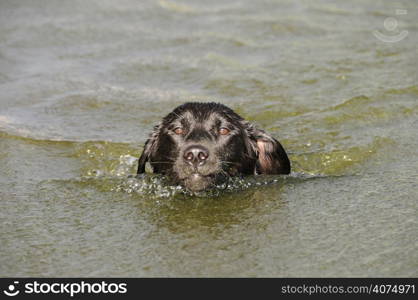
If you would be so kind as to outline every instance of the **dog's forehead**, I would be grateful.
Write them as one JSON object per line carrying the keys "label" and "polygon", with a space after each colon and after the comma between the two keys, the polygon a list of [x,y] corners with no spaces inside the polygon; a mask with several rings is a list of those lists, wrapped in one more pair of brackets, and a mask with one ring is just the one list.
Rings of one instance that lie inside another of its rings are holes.
{"label": "dog's forehead", "polygon": [[239,126],[242,118],[229,108],[221,104],[217,103],[186,103],[176,108],[163,119],[163,124],[167,124],[165,125],[168,126],[178,123],[184,126],[196,124],[204,124],[208,126],[223,124],[234,124]]}
{"label": "dog's forehead", "polygon": [[190,125],[195,124],[215,124],[221,122],[228,122],[228,120],[226,116],[221,112],[213,111],[202,111],[186,110],[180,113],[176,113],[173,120],[181,123]]}
{"label": "dog's forehead", "polygon": [[196,111],[188,110],[183,113],[183,117],[182,118],[187,120],[190,122],[195,123],[214,123],[218,121],[218,120],[222,120],[223,121],[225,119],[220,112],[214,111],[207,111],[201,110],[203,111]]}

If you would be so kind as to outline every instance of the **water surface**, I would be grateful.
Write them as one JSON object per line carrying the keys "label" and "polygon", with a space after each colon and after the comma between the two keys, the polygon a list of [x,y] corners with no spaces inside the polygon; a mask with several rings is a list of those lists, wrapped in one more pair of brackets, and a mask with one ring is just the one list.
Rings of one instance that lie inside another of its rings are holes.
{"label": "water surface", "polygon": [[[418,276],[418,143],[417,6],[411,1],[353,1],[336,4],[326,1],[168,1],[0,1],[0,276],[314,276]],[[238,180],[225,190],[192,196],[154,176],[132,179],[145,139],[155,123],[177,105],[188,101],[220,101],[280,139],[289,154],[294,170],[290,176],[271,176]],[[407,29],[408,36],[397,43],[387,43],[375,38],[374,29],[391,36]],[[389,32],[383,25],[387,17],[396,17],[399,27]],[[396,14],[398,9],[406,10],[406,14]]]}

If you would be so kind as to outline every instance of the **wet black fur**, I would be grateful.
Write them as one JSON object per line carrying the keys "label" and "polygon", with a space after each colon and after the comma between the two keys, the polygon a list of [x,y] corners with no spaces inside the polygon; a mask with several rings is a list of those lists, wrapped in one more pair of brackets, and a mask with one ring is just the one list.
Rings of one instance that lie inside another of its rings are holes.
{"label": "wet black fur", "polygon": [[[251,174],[289,174],[291,169],[288,157],[281,144],[275,139],[262,130],[256,128],[229,108],[219,103],[186,103],[179,106],[166,116],[154,129],[146,143],[138,165],[138,174],[145,172],[145,165],[148,160],[154,173],[164,174],[170,177],[174,183],[183,185],[192,190],[202,190],[231,176]],[[184,149],[191,145],[201,145],[209,149],[209,158],[205,165],[196,169],[184,162],[183,155]],[[222,127],[229,129],[230,133],[226,135],[220,135],[218,130]],[[183,134],[175,134],[174,130],[179,127],[183,129]],[[192,177],[197,172],[199,176]]]}

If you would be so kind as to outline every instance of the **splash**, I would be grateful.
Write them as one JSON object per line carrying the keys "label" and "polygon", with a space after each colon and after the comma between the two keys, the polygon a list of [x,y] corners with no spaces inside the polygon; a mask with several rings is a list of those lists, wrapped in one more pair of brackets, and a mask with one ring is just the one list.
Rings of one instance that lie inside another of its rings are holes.
{"label": "splash", "polygon": [[210,189],[198,192],[192,192],[180,185],[173,185],[167,177],[159,174],[143,174],[135,176],[132,175],[127,178],[122,179],[111,188],[111,191],[122,192],[130,194],[137,194],[149,197],[154,199],[179,197],[183,196],[204,198],[211,197],[218,197],[227,194],[243,191],[254,188],[264,186],[283,183],[287,181],[303,181],[315,178],[321,178],[325,176],[321,175],[316,175],[301,173],[293,173],[290,175],[264,175],[240,177],[231,177],[227,182],[215,186]]}

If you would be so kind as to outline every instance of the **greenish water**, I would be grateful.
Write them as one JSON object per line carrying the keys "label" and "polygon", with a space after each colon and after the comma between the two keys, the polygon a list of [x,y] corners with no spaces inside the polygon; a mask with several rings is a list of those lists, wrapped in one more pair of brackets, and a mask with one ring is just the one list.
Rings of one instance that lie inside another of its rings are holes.
{"label": "greenish water", "polygon": [[[361,276],[418,276],[418,98],[417,5],[412,1],[350,1],[334,4],[329,1],[128,1],[0,1],[0,276]],[[226,190],[195,196],[186,195],[177,187],[167,186],[159,176],[132,179],[144,141],[155,123],[177,105],[187,101],[220,101],[276,136],[288,151],[294,170],[290,176],[260,177],[237,180]],[[407,29],[409,35],[395,43],[386,43],[374,36],[375,30],[392,37]],[[383,25],[388,16],[398,20],[398,31],[389,31]]]}

